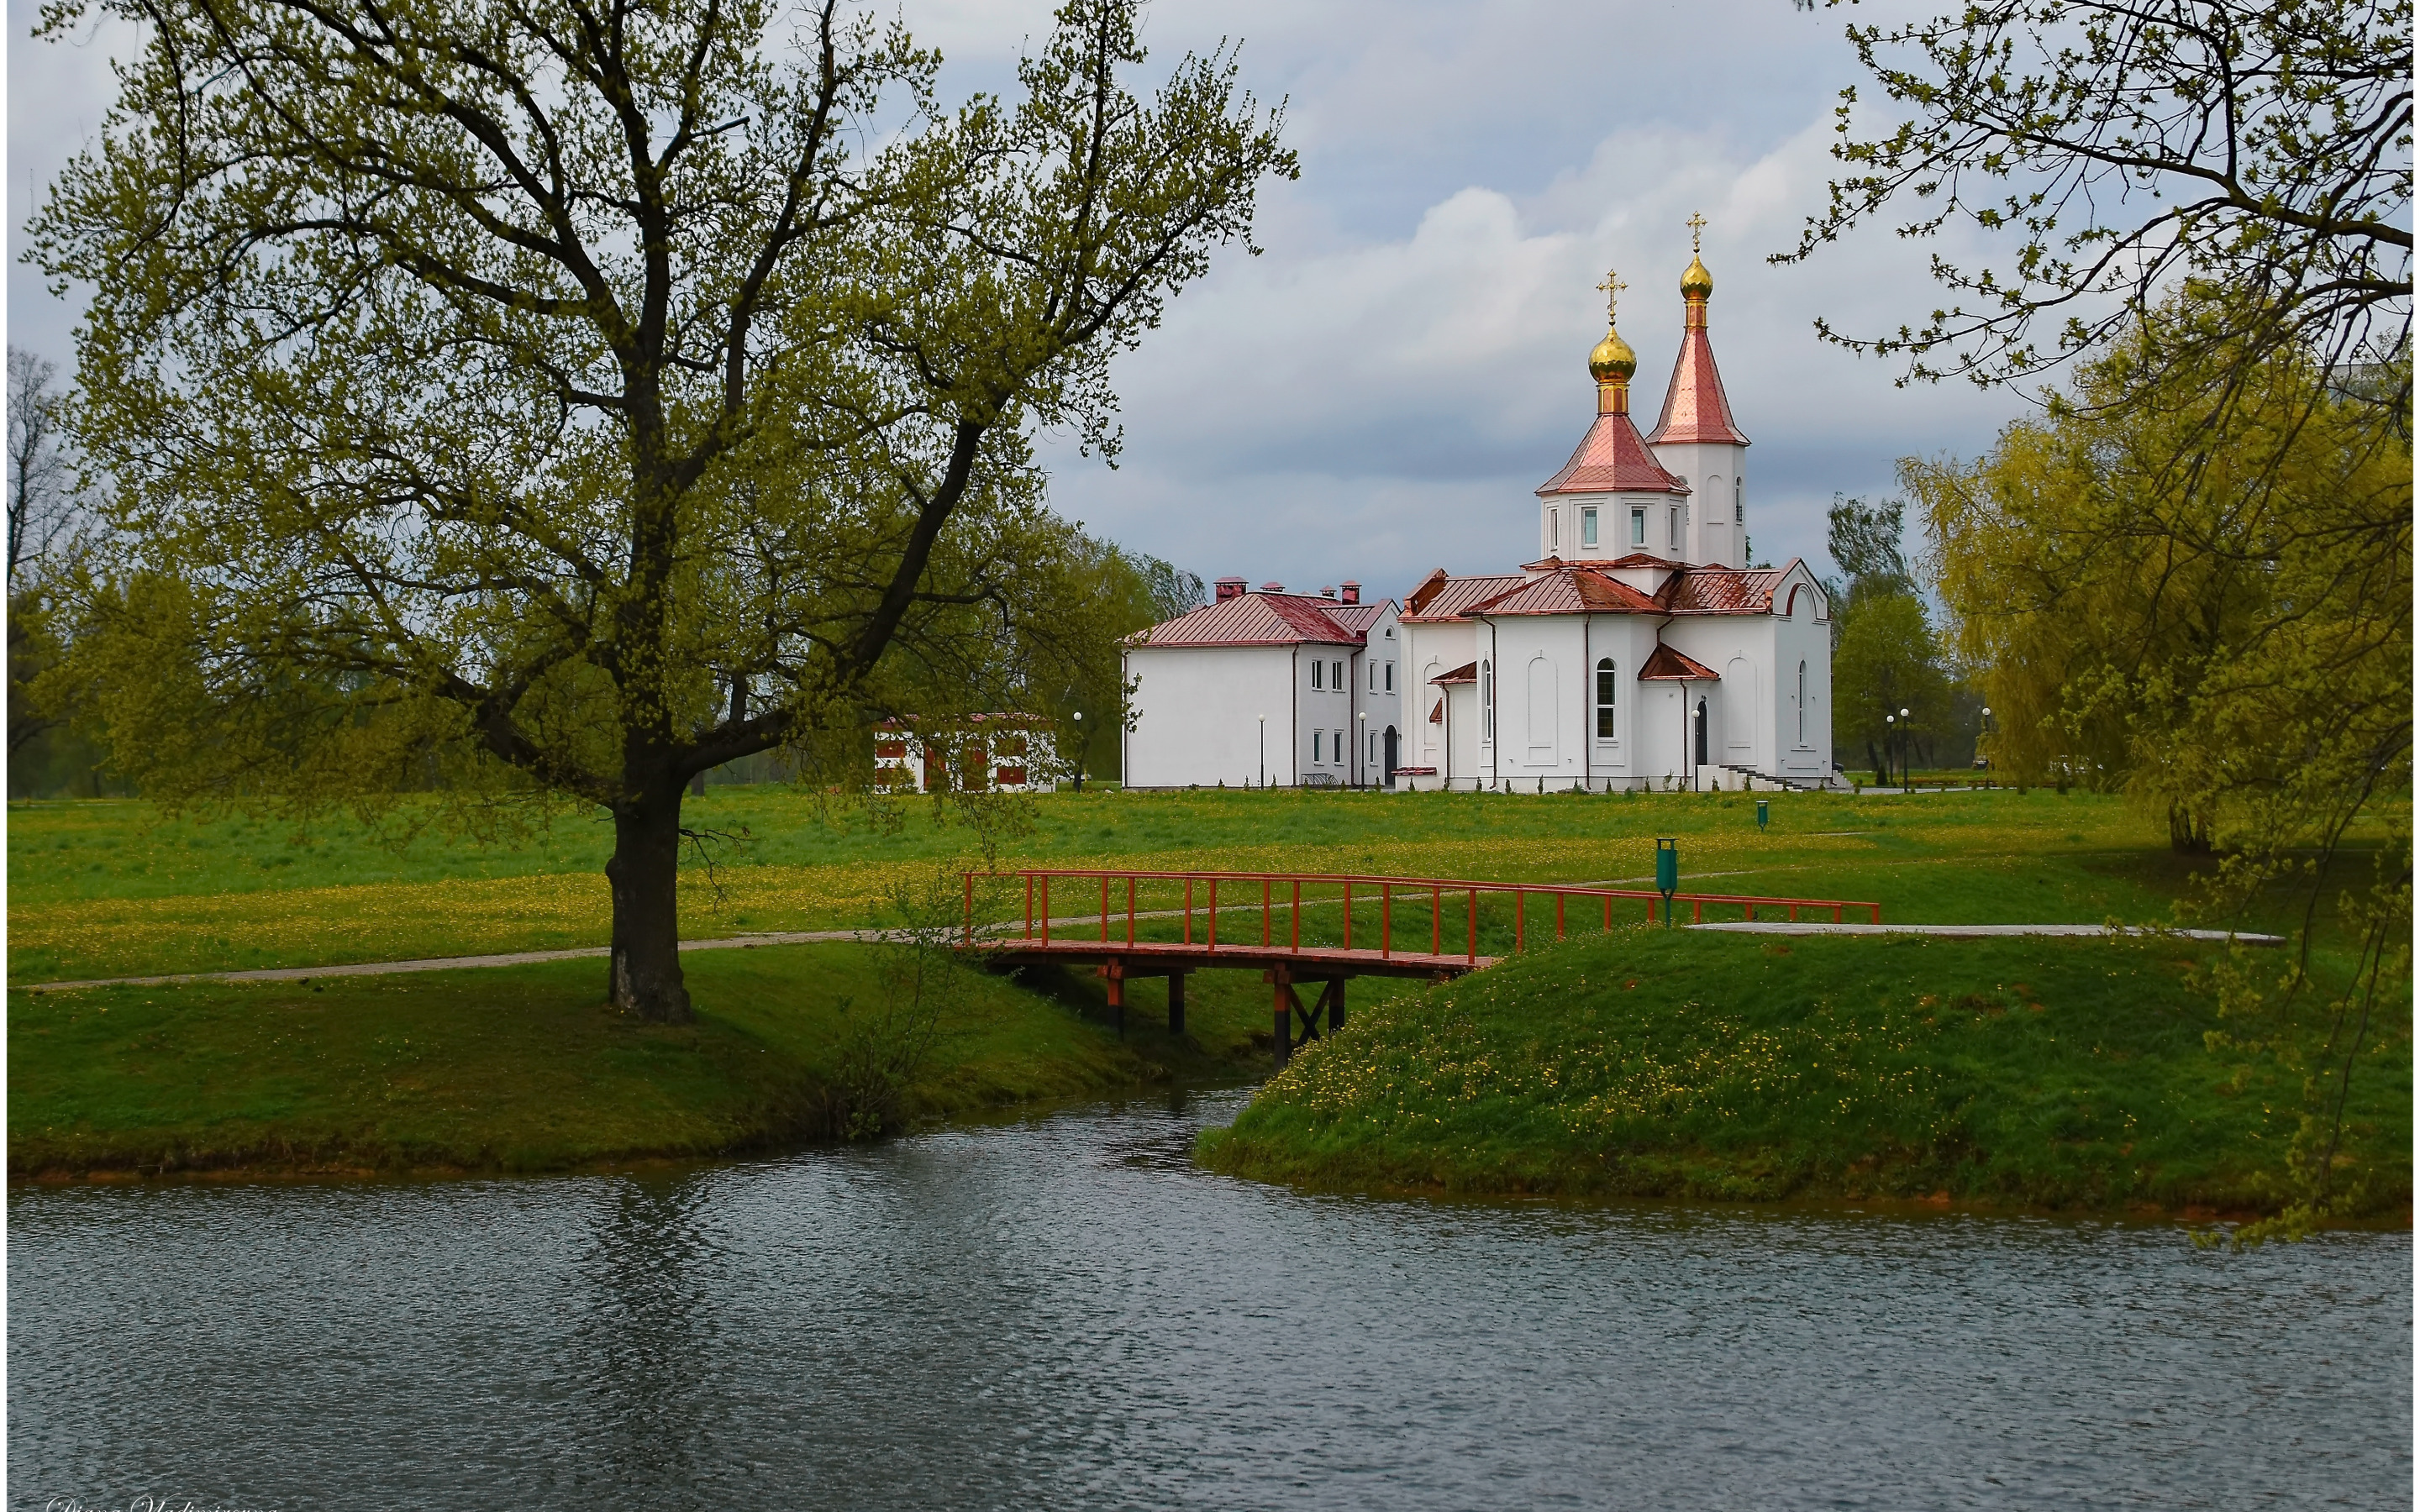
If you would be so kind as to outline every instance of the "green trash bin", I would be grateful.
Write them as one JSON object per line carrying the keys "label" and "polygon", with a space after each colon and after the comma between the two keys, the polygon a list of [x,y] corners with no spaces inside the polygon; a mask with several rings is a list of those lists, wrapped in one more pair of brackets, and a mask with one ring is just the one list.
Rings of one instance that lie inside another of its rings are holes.
{"label": "green trash bin", "polygon": [[1767,827],[1769,819],[1769,800],[1760,800],[1756,804],[1756,823],[1761,831]]}
{"label": "green trash bin", "polygon": [[1655,866],[1656,887],[1665,899],[1665,922],[1668,929],[1672,925],[1673,897],[1678,887],[1678,863],[1677,841],[1675,838],[1658,838],[1656,843]]}

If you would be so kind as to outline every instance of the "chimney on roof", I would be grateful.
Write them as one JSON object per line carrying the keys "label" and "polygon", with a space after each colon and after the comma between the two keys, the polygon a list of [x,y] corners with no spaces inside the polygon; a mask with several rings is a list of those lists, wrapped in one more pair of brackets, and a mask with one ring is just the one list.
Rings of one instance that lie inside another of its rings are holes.
{"label": "chimney on roof", "polygon": [[1342,601],[1348,605],[1358,605],[1361,586],[1357,581],[1347,580],[1342,584]]}
{"label": "chimney on roof", "polygon": [[1224,602],[1243,594],[1246,590],[1247,580],[1239,576],[1218,579],[1215,585],[1215,602]]}
{"label": "chimney on roof", "polygon": [[1337,589],[1331,585],[1325,585],[1319,590],[1321,597],[1332,600],[1337,597]]}
{"label": "chimney on roof", "polygon": [[1286,591],[1282,583],[1275,581],[1269,581],[1261,585],[1260,592],[1266,594],[1282,594]]}

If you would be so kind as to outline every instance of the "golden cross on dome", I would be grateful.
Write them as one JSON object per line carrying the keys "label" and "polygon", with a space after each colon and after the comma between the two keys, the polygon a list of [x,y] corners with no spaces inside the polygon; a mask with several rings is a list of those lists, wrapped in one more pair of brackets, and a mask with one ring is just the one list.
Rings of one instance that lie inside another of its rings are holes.
{"label": "golden cross on dome", "polygon": [[1707,224],[1701,213],[1694,212],[1686,223],[1692,229],[1693,256],[1701,252],[1700,239],[1702,229]]}
{"label": "golden cross on dome", "polygon": [[1597,288],[1607,293],[1607,314],[1609,330],[1614,324],[1616,308],[1620,292],[1628,286],[1624,281],[1621,281],[1616,270],[1609,269],[1606,280],[1598,285]]}

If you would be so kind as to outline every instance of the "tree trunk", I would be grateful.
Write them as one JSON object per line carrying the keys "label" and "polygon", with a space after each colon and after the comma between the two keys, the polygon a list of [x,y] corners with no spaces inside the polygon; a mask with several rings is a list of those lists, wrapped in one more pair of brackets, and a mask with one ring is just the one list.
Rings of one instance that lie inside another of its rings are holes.
{"label": "tree trunk", "polygon": [[2208,818],[2196,814],[2185,805],[2172,802],[2169,808],[2169,822],[2172,850],[2180,854],[2206,855],[2213,851],[2212,824]]}
{"label": "tree trunk", "polygon": [[605,868],[613,899],[613,927],[609,974],[609,996],[613,1007],[654,1024],[688,1024],[693,1018],[680,966],[677,946],[677,867],[680,842],[679,787],[667,794],[637,799],[614,810],[616,850]]}

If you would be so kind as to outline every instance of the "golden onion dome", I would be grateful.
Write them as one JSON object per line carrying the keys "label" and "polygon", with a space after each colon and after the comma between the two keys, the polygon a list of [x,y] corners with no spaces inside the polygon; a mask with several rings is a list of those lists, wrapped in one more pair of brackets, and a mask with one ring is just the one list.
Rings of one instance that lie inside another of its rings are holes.
{"label": "golden onion dome", "polygon": [[1627,379],[1635,374],[1637,364],[1635,351],[1610,326],[1606,335],[1590,353],[1589,368],[1592,376],[1600,381],[1619,378]]}
{"label": "golden onion dome", "polygon": [[1693,255],[1692,262],[1683,275],[1680,287],[1685,299],[1702,299],[1710,297],[1714,285],[1710,273],[1697,256]]}

